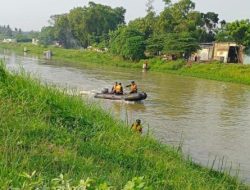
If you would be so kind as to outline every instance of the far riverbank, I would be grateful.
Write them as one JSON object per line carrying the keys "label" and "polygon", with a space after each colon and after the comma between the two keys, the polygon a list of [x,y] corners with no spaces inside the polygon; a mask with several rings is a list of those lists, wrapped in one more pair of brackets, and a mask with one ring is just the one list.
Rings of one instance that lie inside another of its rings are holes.
{"label": "far riverbank", "polygon": [[[250,85],[250,65],[227,64],[223,64],[216,62],[208,63],[204,63],[186,64],[185,60],[169,61],[164,61],[159,58],[152,58],[147,60],[149,67],[149,71],[153,71],[170,73],[201,78],[220,81],[230,82],[243,84]],[[114,56],[109,53],[105,52],[96,52],[87,50],[75,49],[66,49],[55,47],[47,47],[37,46],[30,44],[25,43],[7,44],[0,43],[0,47],[17,51],[22,52],[25,48],[28,50],[27,53],[35,55],[42,58],[43,56],[43,52],[47,50],[51,50],[53,54],[53,60],[64,61],[69,62],[73,64],[96,64],[101,66],[122,67],[137,69],[141,69],[143,64],[146,60],[140,60],[139,62],[135,62],[124,60],[120,57]]]}

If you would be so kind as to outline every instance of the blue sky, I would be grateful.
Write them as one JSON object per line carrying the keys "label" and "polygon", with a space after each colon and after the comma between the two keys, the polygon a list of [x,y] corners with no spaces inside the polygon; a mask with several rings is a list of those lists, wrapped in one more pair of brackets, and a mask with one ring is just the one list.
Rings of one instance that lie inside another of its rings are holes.
{"label": "blue sky", "polygon": [[[48,20],[50,15],[63,13],[67,12],[74,7],[87,5],[89,1],[85,0],[0,0],[1,4],[0,9],[0,25],[6,25],[8,24],[12,27],[16,27],[21,28],[24,30],[39,30],[43,26],[48,24]],[[196,4],[196,9],[203,12],[213,11],[214,12],[219,13],[221,19],[226,19],[224,20],[230,21],[238,19],[243,19],[250,18],[250,13],[249,9],[250,5],[250,0],[240,0],[236,1],[228,0],[193,0]],[[94,2],[109,5],[113,7],[122,6],[127,10],[126,17],[126,21],[128,21],[145,15],[145,4],[146,0],[93,0]],[[156,11],[159,12],[163,9],[164,5],[161,0],[155,0],[154,5]]]}

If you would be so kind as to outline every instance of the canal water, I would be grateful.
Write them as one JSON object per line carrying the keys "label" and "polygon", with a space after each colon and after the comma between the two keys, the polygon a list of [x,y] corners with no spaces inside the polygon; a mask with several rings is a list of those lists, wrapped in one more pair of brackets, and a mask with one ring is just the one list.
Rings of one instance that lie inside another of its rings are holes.
{"label": "canal water", "polygon": [[[242,180],[248,183],[250,182],[250,86],[199,79],[155,72],[144,72],[140,70],[135,70],[120,68],[94,66],[70,66],[70,63],[58,62],[44,60],[40,60],[35,57],[19,55],[5,50],[0,50],[0,58],[5,59],[8,68],[13,69],[24,68],[26,71],[31,72],[34,77],[39,78],[45,82],[54,84],[60,87],[73,89],[78,92],[83,91],[85,97],[95,102],[99,102],[102,106],[116,117],[127,121],[131,123],[138,118],[142,120],[145,132],[149,130],[159,141],[175,146],[181,145],[185,156],[190,156],[194,162],[210,168],[214,164],[214,169],[231,171],[231,175],[235,175],[239,169],[239,175]],[[93,93],[100,91],[105,87],[111,87],[115,81],[120,82],[125,86],[130,83],[131,80],[135,80],[140,90],[147,92],[148,98],[144,101],[140,103],[128,103],[119,101],[99,100],[93,98]]]}

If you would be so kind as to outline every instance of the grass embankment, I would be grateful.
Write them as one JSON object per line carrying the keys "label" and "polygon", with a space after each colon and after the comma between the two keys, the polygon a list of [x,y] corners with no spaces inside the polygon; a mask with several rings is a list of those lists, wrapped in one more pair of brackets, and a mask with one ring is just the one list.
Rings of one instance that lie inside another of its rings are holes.
{"label": "grass embankment", "polygon": [[[77,96],[70,96],[48,86],[42,85],[25,74],[10,74],[0,65],[0,172],[0,189],[8,189],[8,187],[25,187],[22,189],[35,189],[34,187],[50,186],[57,181],[50,181],[62,173],[66,179],[73,179],[70,183],[74,184],[81,179],[92,178],[97,185],[105,182],[117,189],[122,189],[126,183],[134,177],[143,177],[127,184],[127,187],[139,184],[155,189],[248,189],[236,179],[225,174],[201,167],[185,159],[174,149],[158,143],[150,137],[134,134],[122,123],[115,120],[109,115],[94,105],[90,105]],[[36,174],[32,177],[25,174],[26,178],[19,174],[25,173],[31,173],[36,170]]]}
{"label": "grass embankment", "polygon": [[234,64],[226,64],[217,62],[209,63],[200,63],[186,64],[185,62],[181,61],[177,61],[173,62],[174,61],[167,63],[160,63],[152,64],[152,70],[170,73],[173,73],[188,76],[213,80],[229,82],[238,83],[243,84],[250,85],[250,65]]}
{"label": "grass embankment", "polygon": [[137,63],[123,60],[121,57],[111,55],[110,53],[104,52],[97,52],[88,50],[78,49],[65,49],[63,48],[50,46],[46,48],[40,45],[38,46],[33,45],[29,43],[10,43],[8,44],[4,43],[0,43],[0,47],[15,50],[20,52],[24,52],[23,51],[26,46],[28,52],[26,53],[36,55],[42,58],[44,58],[43,53],[44,51],[51,50],[53,54],[53,60],[61,61],[78,64],[96,64],[106,66],[114,66],[125,67],[136,68],[140,68],[143,66],[139,63]]}
{"label": "grass embankment", "polygon": [[[197,64],[187,65],[185,61],[181,60],[167,62],[162,60],[158,58],[153,58],[148,60],[149,66],[149,70],[153,71],[157,71],[177,74],[214,80],[239,83],[250,85],[250,65],[228,64],[224,64],[216,62],[210,63]],[[144,62],[144,60],[137,62],[126,61],[117,56],[113,56],[108,53],[102,53],[90,51],[78,50],[66,49],[53,47],[45,48],[41,46],[35,46],[31,44],[5,44],[1,43],[0,47],[8,48],[14,50],[23,51],[24,47],[28,49],[30,54],[35,54],[42,57],[44,51],[50,49],[51,49],[54,55],[53,58],[55,60],[66,61],[71,63],[80,64],[96,64],[104,66],[115,66],[141,69]]]}

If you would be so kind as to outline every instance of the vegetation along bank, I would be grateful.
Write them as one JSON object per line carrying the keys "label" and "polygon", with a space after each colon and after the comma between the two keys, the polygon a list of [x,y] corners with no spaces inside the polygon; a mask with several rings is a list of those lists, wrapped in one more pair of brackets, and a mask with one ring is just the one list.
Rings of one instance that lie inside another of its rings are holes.
{"label": "vegetation along bank", "polygon": [[[232,64],[222,64],[218,62],[198,64],[199,63],[187,64],[184,60],[168,61],[164,61],[159,58],[152,58],[147,60],[149,67],[149,71],[155,71],[178,74],[183,75],[196,77],[214,80],[232,82],[250,85],[250,65]],[[37,46],[27,43],[16,43],[10,44],[0,43],[0,47],[14,50],[22,52],[25,47],[27,48],[29,54],[37,55],[42,58],[43,56],[43,52],[49,49],[51,50],[53,54],[52,59],[54,60],[68,62],[76,65],[87,64],[94,64],[102,66],[115,66],[141,69],[143,64],[146,60],[143,60],[136,62],[125,60],[118,56],[115,56],[107,52],[97,52],[89,50],[85,50],[67,49],[56,47],[52,47],[46,48],[42,46]]]}
{"label": "vegetation along bank", "polygon": [[32,189],[46,187],[56,187],[69,185],[82,187],[90,185],[89,189],[108,189],[109,185],[117,189],[147,189],[192,189],[247,189],[247,187],[234,178],[225,173],[220,173],[197,165],[183,157],[177,150],[157,142],[152,138],[146,135],[141,136],[130,131],[126,125],[114,119],[108,114],[95,105],[87,103],[77,96],[70,96],[58,90],[45,85],[41,85],[39,81],[32,79],[27,74],[10,74],[1,64],[0,69],[0,150],[0,187],[4,189],[19,187],[26,189]]}

